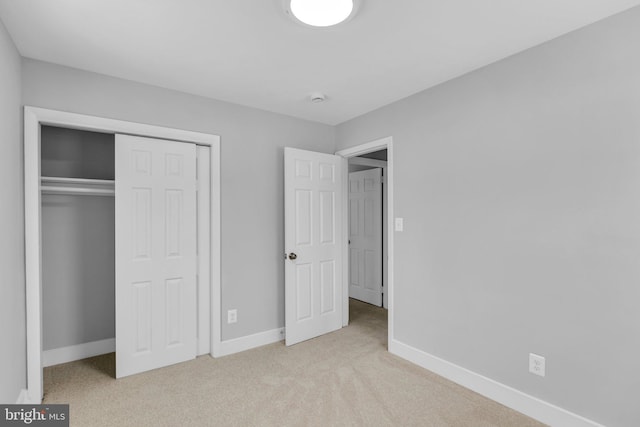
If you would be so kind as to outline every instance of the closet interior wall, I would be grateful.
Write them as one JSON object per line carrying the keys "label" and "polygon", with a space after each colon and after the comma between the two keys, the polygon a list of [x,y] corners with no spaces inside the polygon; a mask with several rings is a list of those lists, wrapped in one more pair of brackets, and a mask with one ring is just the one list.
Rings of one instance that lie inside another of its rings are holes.
{"label": "closet interior wall", "polygon": [[114,172],[114,134],[109,134],[46,126],[41,127],[41,164],[42,186],[41,202],[42,240],[42,315],[44,363],[47,351],[96,342],[115,338],[115,225],[113,188]]}

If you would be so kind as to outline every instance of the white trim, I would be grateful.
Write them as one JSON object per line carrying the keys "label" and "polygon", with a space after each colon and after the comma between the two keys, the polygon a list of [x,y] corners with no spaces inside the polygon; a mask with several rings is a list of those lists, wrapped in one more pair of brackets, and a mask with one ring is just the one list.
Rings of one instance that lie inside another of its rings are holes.
{"label": "white trim", "polygon": [[[393,142],[393,138],[390,136],[365,143],[352,147],[337,151],[335,154],[347,158],[354,157],[369,153],[376,151],[382,150],[391,146]],[[387,161],[390,161],[389,155],[389,151],[387,154]]]}
{"label": "white trim", "polygon": [[42,371],[42,346],[41,267],[41,246],[40,181],[41,177],[40,158],[40,125],[44,124],[99,132],[124,134],[174,140],[194,143],[211,147],[211,270],[211,294],[212,308],[211,327],[213,338],[211,355],[216,347],[220,345],[220,155],[220,137],[216,135],[79,114],[26,106],[24,112],[25,243],[25,262],[27,321],[27,379],[28,401],[36,404],[41,402],[43,394]]}
{"label": "white trim", "polygon": [[24,171],[25,193],[25,272],[26,294],[27,370],[27,379],[28,401],[40,404],[43,396],[43,380],[41,358],[42,333],[41,280],[41,237],[40,228],[41,224],[40,163],[40,123],[37,112],[25,106],[24,115],[25,124],[24,133],[25,167]]}
{"label": "white trim", "polygon": [[210,230],[211,238],[210,242],[211,300],[211,345],[210,356],[215,357],[221,346],[221,331],[222,327],[221,316],[221,249],[221,200],[220,196],[221,192],[220,147],[220,143],[211,145],[210,153],[211,157],[210,162],[210,189],[212,197],[210,199],[210,209],[211,221]]}
{"label": "white trim", "polygon": [[474,372],[395,340],[389,340],[389,352],[407,360],[417,365],[476,392],[486,397],[548,425],[568,427],[605,427],[600,424],[520,391]]}
{"label": "white trim", "polygon": [[140,123],[111,119],[68,112],[47,109],[36,107],[25,106],[25,112],[33,113],[40,124],[107,133],[116,133],[155,138],[165,139],[209,145],[219,143],[220,137],[215,135]]}
{"label": "white trim", "polygon": [[211,309],[212,305],[211,290],[211,226],[210,221],[211,193],[210,164],[211,160],[210,147],[196,146],[197,157],[196,169],[197,177],[197,296],[198,314],[197,327],[197,356],[211,353]]}
{"label": "white trim", "polygon": [[220,344],[219,350],[215,357],[220,357],[233,354],[266,345],[278,342],[284,340],[284,327],[262,332],[234,339],[222,341]]}
{"label": "white trim", "polygon": [[109,353],[115,352],[115,338],[111,338],[103,340],[96,341],[75,345],[54,349],[43,351],[42,356],[42,363],[43,367],[46,367],[74,361]]}
{"label": "white trim", "polygon": [[[393,155],[393,138],[390,136],[342,150],[336,152],[336,154],[345,158],[343,165],[343,175],[348,176],[348,159],[357,156],[379,150],[387,149],[387,159],[385,183],[387,187],[387,212],[386,210],[388,252],[387,267],[388,271],[387,280],[388,330],[388,343],[394,339],[393,304],[394,276],[394,234],[393,230],[394,208],[394,178]],[[343,268],[343,326],[347,326],[349,317],[348,306],[348,268]],[[343,224],[348,224],[348,179],[344,179],[343,204]],[[344,233],[346,237],[343,242],[344,246],[343,255],[343,265],[347,267],[349,262],[348,239],[348,227],[344,227]]]}

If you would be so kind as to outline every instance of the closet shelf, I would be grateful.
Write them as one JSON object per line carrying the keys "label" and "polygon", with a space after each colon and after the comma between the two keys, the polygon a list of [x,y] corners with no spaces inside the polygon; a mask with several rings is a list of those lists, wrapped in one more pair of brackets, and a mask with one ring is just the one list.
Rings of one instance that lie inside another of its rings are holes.
{"label": "closet shelf", "polygon": [[45,194],[85,195],[96,196],[115,196],[115,180],[109,180],[92,179],[78,178],[53,177],[43,176],[41,179],[41,191]]}

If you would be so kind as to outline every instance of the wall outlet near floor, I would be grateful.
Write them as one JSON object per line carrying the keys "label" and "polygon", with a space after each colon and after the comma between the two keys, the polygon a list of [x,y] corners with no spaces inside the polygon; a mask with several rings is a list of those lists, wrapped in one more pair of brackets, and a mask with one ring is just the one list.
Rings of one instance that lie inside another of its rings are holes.
{"label": "wall outlet near floor", "polygon": [[545,377],[545,357],[533,353],[529,353],[529,372],[538,376]]}
{"label": "wall outlet near floor", "polygon": [[228,314],[227,321],[228,324],[236,323],[237,321],[237,309],[231,309],[233,310],[228,310]]}

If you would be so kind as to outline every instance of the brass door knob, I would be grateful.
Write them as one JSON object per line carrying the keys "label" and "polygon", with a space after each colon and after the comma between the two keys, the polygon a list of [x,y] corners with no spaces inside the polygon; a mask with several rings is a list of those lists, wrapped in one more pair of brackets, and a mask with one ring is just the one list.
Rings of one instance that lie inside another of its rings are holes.
{"label": "brass door knob", "polygon": [[296,254],[292,252],[292,253],[289,254],[289,258],[290,260],[294,260],[297,259],[297,255]]}

